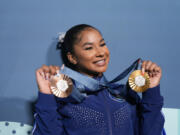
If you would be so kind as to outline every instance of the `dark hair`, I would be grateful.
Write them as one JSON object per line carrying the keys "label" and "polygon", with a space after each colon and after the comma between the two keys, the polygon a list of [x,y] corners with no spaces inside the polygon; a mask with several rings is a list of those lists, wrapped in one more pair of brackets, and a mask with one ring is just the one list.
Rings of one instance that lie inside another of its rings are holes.
{"label": "dark hair", "polygon": [[63,62],[65,65],[66,66],[72,69],[75,69],[75,65],[74,65],[69,61],[67,57],[67,53],[70,52],[72,54],[73,54],[74,48],[74,44],[78,42],[80,39],[78,37],[81,32],[89,28],[96,29],[94,30],[100,31],[94,27],[90,25],[84,24],[78,24],[80,25],[76,25],[71,28],[66,32],[63,42],[58,42],[57,46],[58,47],[56,48],[61,50],[61,57],[63,61]]}

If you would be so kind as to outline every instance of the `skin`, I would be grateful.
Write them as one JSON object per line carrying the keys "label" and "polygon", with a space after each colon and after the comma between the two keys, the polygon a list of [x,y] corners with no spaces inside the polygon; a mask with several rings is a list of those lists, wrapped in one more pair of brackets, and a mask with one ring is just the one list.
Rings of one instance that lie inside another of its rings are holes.
{"label": "skin", "polygon": [[[109,52],[109,51],[102,36],[101,35],[98,31],[91,28],[90,28],[86,30],[84,30],[79,36],[80,40],[81,41],[77,43],[79,44],[75,44],[74,49],[74,54],[68,54],[68,59],[69,59],[71,63],[75,64],[77,68],[76,70],[81,73],[85,74],[91,77],[97,76],[101,76],[103,72],[105,72],[108,66],[110,53]],[[104,60],[104,61],[101,66],[96,62]]]}
{"label": "skin", "polygon": [[[110,54],[108,49],[102,36],[97,30],[90,28],[88,28],[81,32],[78,37],[80,41],[74,45],[74,52],[73,54],[69,52],[67,56],[70,62],[76,65],[77,69],[77,71],[90,77],[92,77],[101,76],[106,70],[108,66]],[[45,94],[52,94],[50,87],[50,78],[54,75],[55,75],[57,70],[60,70],[60,67],[51,65],[49,66],[45,65],[41,65],[43,66],[36,70],[36,78],[39,90],[41,92]],[[162,72],[161,67],[151,61],[147,60],[149,61],[142,61],[141,69],[143,75],[145,71],[149,74],[150,78],[150,88],[156,87],[160,82],[161,76],[162,76]],[[101,60],[106,60],[98,65],[96,62]]]}

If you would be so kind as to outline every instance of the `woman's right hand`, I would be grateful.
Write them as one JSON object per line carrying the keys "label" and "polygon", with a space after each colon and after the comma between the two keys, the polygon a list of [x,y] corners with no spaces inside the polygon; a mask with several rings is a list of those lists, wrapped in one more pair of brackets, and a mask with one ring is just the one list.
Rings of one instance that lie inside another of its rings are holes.
{"label": "woman's right hand", "polygon": [[36,79],[39,90],[41,92],[45,94],[52,94],[50,86],[51,81],[50,83],[50,78],[58,72],[56,71],[61,69],[60,68],[59,66],[54,66],[50,65],[52,66],[43,65],[42,67],[36,70]]}

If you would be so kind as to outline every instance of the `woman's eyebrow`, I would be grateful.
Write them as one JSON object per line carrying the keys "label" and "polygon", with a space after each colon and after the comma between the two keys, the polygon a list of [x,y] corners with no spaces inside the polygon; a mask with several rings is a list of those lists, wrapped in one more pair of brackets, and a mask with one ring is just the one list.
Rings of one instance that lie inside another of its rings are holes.
{"label": "woman's eyebrow", "polygon": [[104,39],[103,37],[100,41],[100,42],[104,41]]}
{"label": "woman's eyebrow", "polygon": [[83,46],[88,45],[93,45],[93,43],[91,42],[87,42],[83,44]]}
{"label": "woman's eyebrow", "polygon": [[[93,45],[93,43],[91,42],[87,42],[83,44],[83,46],[88,45]],[[100,42],[104,41],[103,37],[99,42]]]}

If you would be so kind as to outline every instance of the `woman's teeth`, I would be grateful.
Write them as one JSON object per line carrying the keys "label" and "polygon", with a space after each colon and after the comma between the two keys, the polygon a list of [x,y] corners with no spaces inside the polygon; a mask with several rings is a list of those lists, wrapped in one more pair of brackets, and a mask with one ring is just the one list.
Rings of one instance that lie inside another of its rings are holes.
{"label": "woman's teeth", "polygon": [[101,60],[94,63],[98,65],[101,66],[105,65],[105,60]]}

